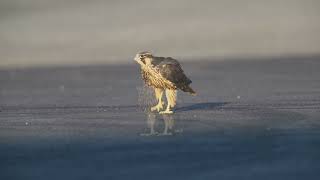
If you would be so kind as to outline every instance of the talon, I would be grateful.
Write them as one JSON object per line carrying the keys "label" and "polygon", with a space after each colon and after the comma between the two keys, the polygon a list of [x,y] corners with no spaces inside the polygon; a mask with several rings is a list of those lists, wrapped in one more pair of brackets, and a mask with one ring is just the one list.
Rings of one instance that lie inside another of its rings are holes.
{"label": "talon", "polygon": [[173,114],[173,111],[169,110],[167,110],[159,112],[159,114]]}
{"label": "talon", "polygon": [[156,111],[161,112],[159,111],[163,109],[163,105],[162,104],[158,104],[158,105],[151,107],[151,111]]}

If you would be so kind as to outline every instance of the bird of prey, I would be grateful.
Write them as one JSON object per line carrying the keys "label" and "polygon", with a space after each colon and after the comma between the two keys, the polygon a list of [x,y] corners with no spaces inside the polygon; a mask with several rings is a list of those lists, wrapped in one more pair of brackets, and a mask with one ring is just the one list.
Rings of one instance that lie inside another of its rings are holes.
{"label": "bird of prey", "polygon": [[[134,60],[141,65],[141,72],[142,78],[147,86],[154,88],[155,96],[158,102],[158,104],[152,107],[151,106],[151,111],[157,111],[161,114],[169,114],[173,113],[173,108],[175,107],[177,98],[177,90],[179,89],[190,94],[194,95],[197,93],[189,86],[192,82],[184,73],[179,62],[171,57],[158,57],[154,56],[149,52],[141,52],[135,55]],[[162,98],[164,91],[167,99],[167,106],[165,110],[164,110],[164,101],[163,103]]]}

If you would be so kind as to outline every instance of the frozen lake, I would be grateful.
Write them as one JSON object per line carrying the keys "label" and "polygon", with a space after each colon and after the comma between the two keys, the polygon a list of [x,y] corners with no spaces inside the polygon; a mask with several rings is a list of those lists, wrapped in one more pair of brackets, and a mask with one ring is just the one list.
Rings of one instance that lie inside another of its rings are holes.
{"label": "frozen lake", "polygon": [[249,60],[235,61],[237,60],[196,63],[181,63],[187,74],[193,81],[192,85],[199,95],[194,98],[180,92],[177,111],[174,115],[163,115],[148,113],[143,110],[143,106],[148,104],[149,91],[143,89],[137,64],[105,66],[60,67],[0,70],[0,179],[213,179],[315,179],[319,178],[320,162],[320,64],[319,57],[297,57],[295,58],[272,59],[261,61]]}

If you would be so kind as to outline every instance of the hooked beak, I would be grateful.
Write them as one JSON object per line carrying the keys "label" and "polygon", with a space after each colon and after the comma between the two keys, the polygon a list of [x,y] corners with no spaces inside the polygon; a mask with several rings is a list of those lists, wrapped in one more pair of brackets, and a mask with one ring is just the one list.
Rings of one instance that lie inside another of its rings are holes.
{"label": "hooked beak", "polygon": [[136,55],[134,59],[135,61],[139,63],[140,61],[140,59],[138,55]]}

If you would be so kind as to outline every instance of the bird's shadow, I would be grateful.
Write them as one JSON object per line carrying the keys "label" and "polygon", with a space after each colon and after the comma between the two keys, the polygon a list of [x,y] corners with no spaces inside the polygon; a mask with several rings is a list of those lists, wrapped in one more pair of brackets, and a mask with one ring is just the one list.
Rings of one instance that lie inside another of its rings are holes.
{"label": "bird's shadow", "polygon": [[196,110],[214,110],[222,108],[223,106],[229,104],[228,102],[208,102],[204,103],[197,103],[193,104],[180,107],[177,108],[176,111],[177,112],[191,111]]}

